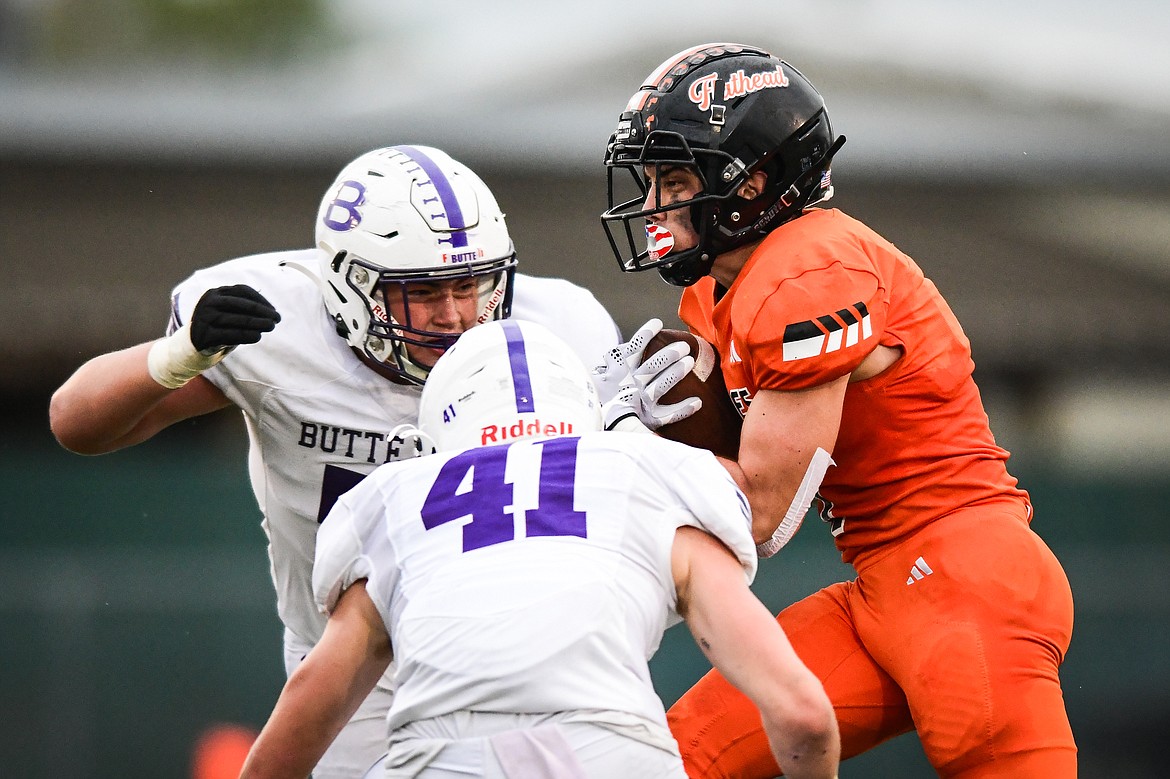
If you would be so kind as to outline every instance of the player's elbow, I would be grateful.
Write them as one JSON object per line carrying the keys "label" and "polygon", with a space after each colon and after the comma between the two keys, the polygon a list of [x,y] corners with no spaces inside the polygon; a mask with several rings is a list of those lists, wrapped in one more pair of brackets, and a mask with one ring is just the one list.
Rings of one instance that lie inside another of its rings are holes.
{"label": "player's elbow", "polygon": [[761,710],[765,727],[778,759],[789,775],[797,775],[791,769],[798,765],[811,766],[815,764],[835,763],[839,760],[840,744],[836,717],[830,701],[819,681],[809,673],[809,679],[790,686],[785,701]]}
{"label": "player's elbow", "polygon": [[826,744],[831,741],[836,729],[836,720],[831,705],[825,700],[822,705],[822,701],[810,701],[807,705],[785,712],[774,720],[789,740],[795,743],[813,745]]}
{"label": "player's elbow", "polygon": [[764,511],[757,511],[753,504],[752,529],[753,542],[758,545],[762,545],[771,539],[780,525],[784,515],[777,516],[774,520],[771,514]]}
{"label": "player's elbow", "polygon": [[93,436],[88,421],[91,416],[90,410],[66,387],[62,387],[51,396],[49,407],[49,421],[51,432],[62,447],[76,454],[89,455],[103,454],[111,450],[104,443]]}
{"label": "player's elbow", "polygon": [[791,495],[786,489],[757,480],[749,483],[748,488],[745,492],[752,509],[752,519],[751,530],[754,542],[758,545],[768,541],[785,520],[787,511],[791,501]]}
{"label": "player's elbow", "polygon": [[84,439],[80,434],[73,402],[66,388],[62,387],[52,394],[49,406],[49,421],[51,431],[60,445],[70,451],[77,453],[83,453]]}

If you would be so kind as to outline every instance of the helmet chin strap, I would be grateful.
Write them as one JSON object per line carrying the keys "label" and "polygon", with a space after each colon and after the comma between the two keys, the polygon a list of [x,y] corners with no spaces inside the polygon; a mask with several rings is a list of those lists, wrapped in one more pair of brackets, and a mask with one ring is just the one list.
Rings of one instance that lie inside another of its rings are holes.
{"label": "helmet chin strap", "polygon": [[[707,244],[707,249],[717,256],[727,251],[764,238],[775,228],[801,215],[808,206],[825,198],[813,200],[825,171],[830,165],[833,157],[845,142],[845,136],[839,135],[816,161],[790,184],[784,192],[769,205],[760,209],[743,221],[750,222],[747,227],[728,236],[731,240],[725,240],[717,233]],[[746,207],[751,201],[736,194],[724,201],[730,206],[740,204],[732,213],[749,211]],[[754,200],[765,195],[773,185],[770,180],[763,190]],[[793,210],[785,216],[781,216],[787,208]],[[771,166],[771,175],[775,175],[776,168]],[[770,166],[766,165],[761,169],[768,170]]]}
{"label": "helmet chin strap", "polygon": [[[285,266],[298,271],[308,277],[321,292],[324,297],[328,297],[330,293],[330,289],[317,273],[305,266],[297,262],[288,260],[280,261],[280,266]],[[344,255],[344,252],[339,253]]]}
{"label": "helmet chin strap", "polygon": [[716,221],[714,208],[709,205],[692,205],[689,210],[692,225],[698,237],[696,245],[690,249],[684,251],[684,256],[675,261],[657,268],[660,277],[671,286],[686,287],[693,285],[709,273],[717,253],[711,250],[711,242],[708,238],[707,230],[712,229]]}
{"label": "helmet chin strap", "polygon": [[[713,215],[713,211],[693,205],[691,220],[699,236],[699,242],[690,256],[684,257],[673,263],[658,268],[659,276],[670,285],[684,287],[693,285],[709,273],[716,256],[756,240],[761,240],[774,228],[801,215],[812,199],[820,182],[820,177],[831,163],[833,157],[845,142],[846,137],[840,134],[811,168],[818,170],[818,177],[809,181],[809,185],[803,192],[797,182],[793,182],[775,202],[785,208],[800,204],[784,221],[771,224],[766,210],[754,216],[751,227],[734,235],[740,236],[736,241],[724,242],[717,236],[708,238],[707,230],[717,229],[718,217],[711,219],[710,224],[704,219]],[[736,194],[722,202],[726,207],[737,203],[751,203]],[[816,203],[828,199],[822,196]]]}
{"label": "helmet chin strap", "polygon": [[419,381],[413,382],[392,371],[383,363],[377,360],[362,350],[350,345],[352,351],[364,365],[379,375],[398,385],[420,387],[427,374],[430,370],[412,361],[411,364],[424,375],[417,377]]}
{"label": "helmet chin strap", "polygon": [[709,273],[714,260],[713,256],[708,252],[700,252],[696,251],[694,255],[686,257],[668,265],[661,266],[657,269],[661,278],[667,283],[673,286],[685,287],[693,285]]}
{"label": "helmet chin strap", "polygon": [[[298,262],[286,260],[279,263],[281,265],[298,271],[310,279],[322,294],[323,300],[335,293],[320,277],[316,272]],[[338,334],[341,338],[346,338],[350,332],[348,326],[339,316],[334,319]],[[338,256],[343,256],[346,252],[341,252]]]}
{"label": "helmet chin strap", "polygon": [[[407,344],[403,341],[388,340],[374,334],[367,334],[366,349],[353,348],[366,365],[372,368],[381,375],[388,377],[396,382],[420,385],[425,382],[432,367],[423,364],[411,356]],[[370,348],[370,340],[375,340],[386,348],[375,351]],[[388,360],[393,360],[399,371],[397,375],[388,368]],[[400,326],[397,320],[391,316],[389,326]],[[385,356],[379,356],[379,351]],[[404,377],[403,373],[411,378]]]}

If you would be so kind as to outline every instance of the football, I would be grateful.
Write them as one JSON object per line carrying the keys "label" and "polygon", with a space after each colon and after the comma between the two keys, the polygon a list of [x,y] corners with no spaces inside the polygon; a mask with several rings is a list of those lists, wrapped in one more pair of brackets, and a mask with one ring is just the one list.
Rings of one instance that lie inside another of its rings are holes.
{"label": "football", "polygon": [[685,331],[664,328],[649,341],[639,358],[644,360],[669,344],[679,341],[686,342],[695,361],[695,368],[661,398],[662,403],[674,403],[690,397],[700,397],[703,406],[693,415],[676,423],[663,426],[656,431],[665,438],[707,450],[724,457],[736,459],[738,455],[742,419],[729,397],[720,368],[720,358],[713,346],[705,340]]}

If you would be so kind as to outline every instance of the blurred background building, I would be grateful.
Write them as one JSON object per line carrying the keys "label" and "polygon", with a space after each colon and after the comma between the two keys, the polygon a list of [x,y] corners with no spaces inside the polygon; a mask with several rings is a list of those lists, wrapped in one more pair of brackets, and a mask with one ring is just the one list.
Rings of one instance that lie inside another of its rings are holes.
{"label": "blurred background building", "polygon": [[[1075,592],[1078,623],[1062,677],[1086,776],[1161,777],[1160,742],[1170,730],[1170,590],[1163,584],[1170,555],[1170,52],[1170,7],[1155,0],[942,3],[913,0],[591,2],[562,7],[533,0],[422,3],[334,0],[0,0],[0,620],[0,748],[7,775],[26,777],[186,776],[198,735],[218,722],[262,725],[283,681],[279,634],[258,512],[246,482],[244,428],[234,411],[178,426],[139,448],[98,458],[72,456],[57,447],[47,429],[47,397],[84,359],[161,334],[171,287],[196,268],[255,251],[310,246],[317,203],[344,162],[373,147],[418,142],[443,147],[483,175],[506,210],[525,272],[569,278],[592,289],[628,334],[653,314],[672,321],[678,293],[652,274],[620,274],[596,217],[605,208],[604,145],[627,98],[659,61],[696,42],[730,40],[767,47],[802,70],[824,94],[834,127],[849,139],[834,165],[835,205],[864,220],[916,259],[951,303],[969,335],[994,430],[1038,507],[1034,526],[1062,558]],[[774,609],[847,574],[818,523],[809,522],[786,552],[764,565],[756,590]],[[846,763],[841,776],[931,776],[913,735]],[[671,634],[653,667],[660,692],[670,703],[706,668],[685,634]]]}

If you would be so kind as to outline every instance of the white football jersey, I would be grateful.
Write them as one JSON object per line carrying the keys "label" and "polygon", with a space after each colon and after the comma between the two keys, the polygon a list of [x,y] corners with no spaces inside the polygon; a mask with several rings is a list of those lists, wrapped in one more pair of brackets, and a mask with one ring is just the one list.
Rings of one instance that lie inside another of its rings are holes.
{"label": "white football jersey", "polygon": [[339,500],[319,532],[313,587],[320,606],[331,610],[343,589],[362,577],[392,640],[398,681],[388,720],[391,731],[409,722],[461,711],[524,713],[570,712],[675,752],[662,703],[654,692],[647,664],[667,627],[679,621],[670,557],[676,529],[687,524],[714,534],[736,554],[750,584],[757,564],[747,500],[711,453],[645,434],[593,432],[579,437],[545,438],[429,456],[385,466]]}
{"label": "white football jersey", "polygon": [[[316,284],[302,272],[282,264],[291,261],[316,272],[319,253],[316,249],[249,255],[198,271],[174,289],[172,328],[189,321],[193,308],[205,291],[221,285],[247,284],[262,294],[283,317],[258,343],[239,346],[203,375],[244,412],[250,441],[249,468],[252,487],[263,516],[280,619],[296,636],[313,645],[319,640],[326,622],[312,598],[311,573],[318,527],[336,498],[361,480],[377,466],[395,457],[404,441],[389,434],[399,425],[416,422],[421,387],[393,383],[364,365],[335,330]],[[599,363],[604,352],[618,343],[618,331],[611,317],[587,290],[563,280],[516,275],[513,317],[543,323],[567,341],[588,366]]]}

